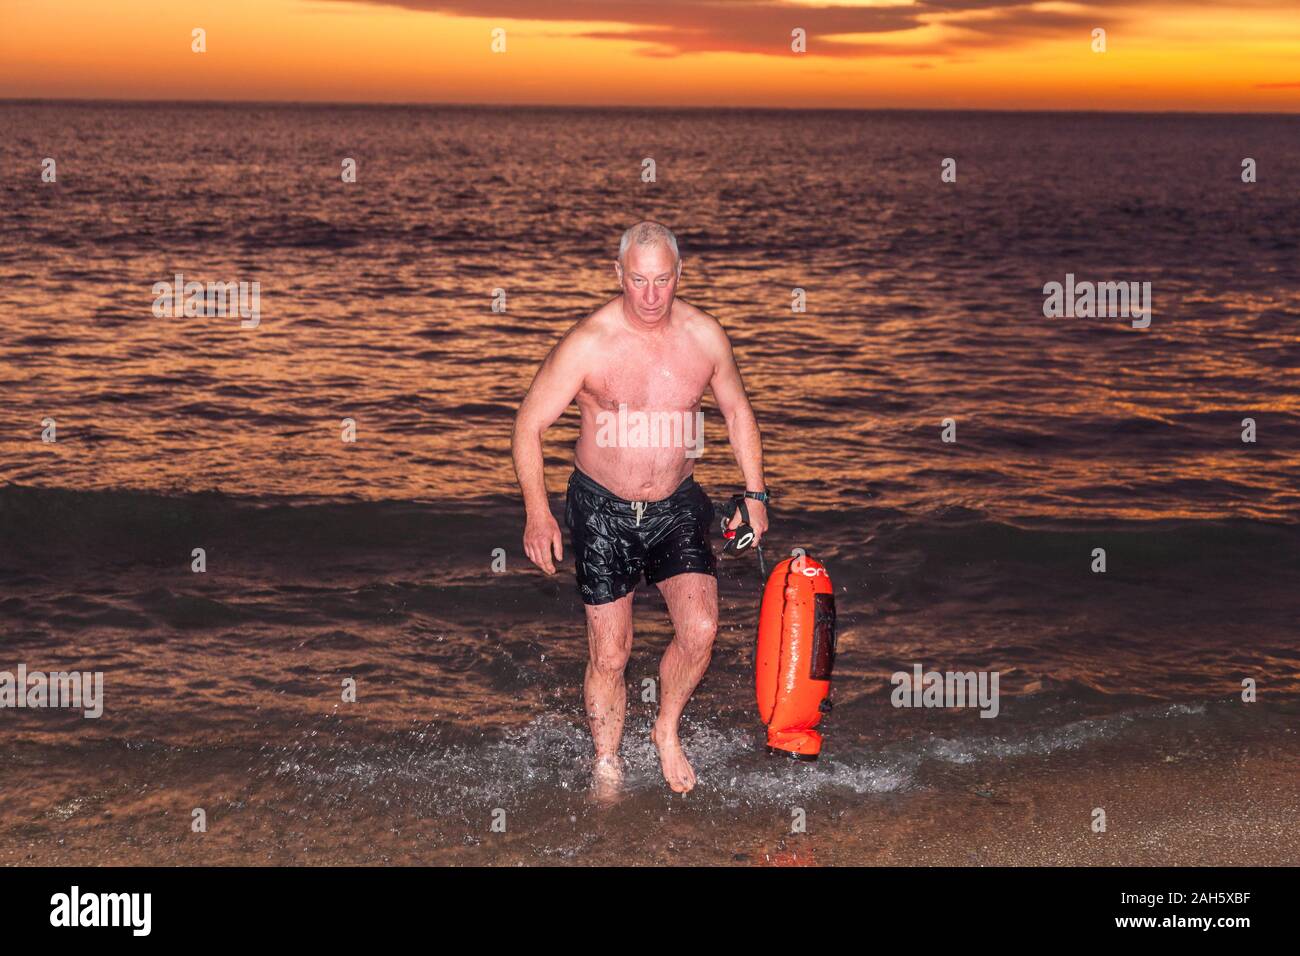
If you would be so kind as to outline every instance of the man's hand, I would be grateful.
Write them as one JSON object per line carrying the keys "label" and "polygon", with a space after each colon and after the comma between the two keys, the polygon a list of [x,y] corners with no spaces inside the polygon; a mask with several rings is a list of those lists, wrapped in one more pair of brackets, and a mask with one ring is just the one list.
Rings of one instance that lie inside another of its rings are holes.
{"label": "man's hand", "polygon": [[550,511],[541,514],[528,516],[523,540],[526,554],[529,560],[550,576],[556,572],[553,561],[563,561],[563,548],[562,535],[558,525]]}
{"label": "man's hand", "polygon": [[[745,499],[745,505],[749,515],[749,524],[754,532],[754,538],[752,546],[758,546],[769,525],[765,503],[752,499]],[[728,529],[735,530],[742,522],[742,515],[738,507],[728,525]]]}

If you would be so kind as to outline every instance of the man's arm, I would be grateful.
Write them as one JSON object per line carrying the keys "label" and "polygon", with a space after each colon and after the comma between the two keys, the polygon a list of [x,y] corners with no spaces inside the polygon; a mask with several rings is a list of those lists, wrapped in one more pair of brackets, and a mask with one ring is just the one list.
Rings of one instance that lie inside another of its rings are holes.
{"label": "man's arm", "polygon": [[[766,491],[763,469],[761,437],[755,417],[736,363],[729,339],[721,326],[713,322],[716,332],[714,339],[716,368],[710,385],[720,410],[726,422],[730,443],[745,480],[745,491]],[[757,545],[768,527],[767,509],[764,503],[748,498],[746,504]],[[731,526],[736,527],[741,521],[738,511]]]}
{"label": "man's arm", "polygon": [[575,325],[555,347],[543,362],[517,413],[512,440],[512,455],[526,510],[524,545],[528,559],[548,574],[555,574],[554,560],[563,560],[562,534],[549,508],[544,475],[543,434],[563,413],[580,390],[585,373],[583,357],[589,337]]}

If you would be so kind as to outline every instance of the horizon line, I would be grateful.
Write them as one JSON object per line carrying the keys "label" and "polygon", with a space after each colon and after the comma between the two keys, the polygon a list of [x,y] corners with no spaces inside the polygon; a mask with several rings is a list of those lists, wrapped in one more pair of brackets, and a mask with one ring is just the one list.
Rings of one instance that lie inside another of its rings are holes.
{"label": "horizon line", "polygon": [[928,112],[932,113],[1073,114],[1130,115],[1241,116],[1300,117],[1300,108],[1292,112],[1273,110],[1105,109],[1055,108],[985,108],[920,106],[910,107],[778,106],[770,105],[604,104],[404,101],[287,100],[125,97],[0,97],[0,104],[70,104],[315,107],[326,108],[405,108],[535,110],[648,111],[680,110],[685,111],[885,113]]}

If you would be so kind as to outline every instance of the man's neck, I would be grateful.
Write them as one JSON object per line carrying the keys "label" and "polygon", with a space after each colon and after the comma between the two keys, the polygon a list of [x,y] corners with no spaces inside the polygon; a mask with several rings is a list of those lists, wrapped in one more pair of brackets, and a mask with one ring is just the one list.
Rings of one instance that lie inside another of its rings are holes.
{"label": "man's neck", "polygon": [[652,336],[666,333],[671,325],[672,314],[673,310],[671,305],[665,312],[663,317],[657,321],[648,324],[634,313],[627,305],[626,296],[620,296],[620,311],[626,325],[634,331]]}

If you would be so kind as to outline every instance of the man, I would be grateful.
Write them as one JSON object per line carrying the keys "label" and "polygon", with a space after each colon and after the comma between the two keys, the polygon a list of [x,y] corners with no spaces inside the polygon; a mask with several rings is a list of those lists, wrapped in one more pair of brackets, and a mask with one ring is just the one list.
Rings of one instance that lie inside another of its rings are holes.
{"label": "man", "polygon": [[[517,414],[513,439],[514,463],[526,506],[525,550],[530,560],[549,576],[563,557],[562,535],[549,507],[543,471],[542,435],[575,399],[582,415],[564,516],[571,533],[578,585],[585,608],[590,655],[583,693],[595,747],[594,784],[606,793],[619,786],[622,765],[618,755],[626,706],[625,667],[631,648],[633,592],[643,577],[663,594],[676,633],[660,663],[660,710],[651,735],[667,784],[679,794],[691,790],[697,780],[679,741],[678,722],[686,703],[708,666],[718,623],[716,564],[710,542],[713,507],[692,475],[698,444],[660,438],[688,436],[706,387],[712,389],[750,497],[746,504],[757,543],[768,526],[760,434],[725,332],[713,317],[675,297],[682,267],[675,236],[662,225],[645,220],[624,232],[615,269],[623,292],[570,329],[543,362]],[[627,429],[627,421],[673,424],[652,435],[643,427]]]}

